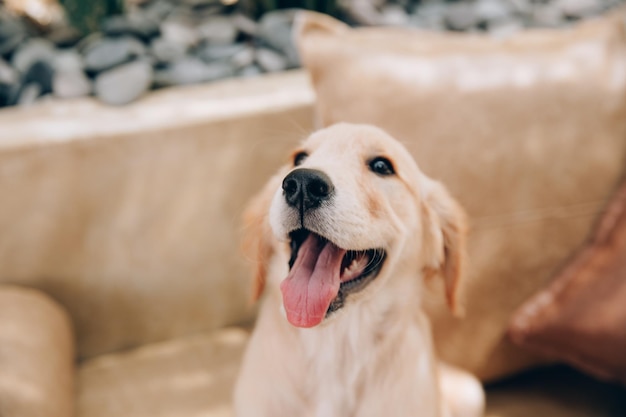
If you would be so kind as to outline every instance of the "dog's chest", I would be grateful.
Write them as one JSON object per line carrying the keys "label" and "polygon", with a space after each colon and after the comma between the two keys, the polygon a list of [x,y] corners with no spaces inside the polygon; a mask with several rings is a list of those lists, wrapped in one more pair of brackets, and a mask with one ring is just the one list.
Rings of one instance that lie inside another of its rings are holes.
{"label": "dog's chest", "polygon": [[331,323],[326,327],[312,330],[302,329],[299,334],[301,358],[306,364],[306,376],[301,381],[308,400],[310,417],[348,417],[357,415],[357,411],[363,402],[363,395],[368,389],[380,381],[375,381],[381,370],[392,372],[393,364],[387,361],[389,347],[384,338],[384,329],[373,325],[379,318],[370,317],[367,312],[361,311],[360,314],[346,314]]}
{"label": "dog's chest", "polygon": [[309,398],[313,417],[347,417],[352,415],[356,407],[363,380],[367,378],[367,353],[359,354],[359,344],[364,352],[371,352],[371,341],[364,337],[359,337],[354,334],[339,332],[334,329],[321,329],[325,331],[301,335],[303,352],[307,365],[308,375],[302,382],[306,385],[305,389]]}

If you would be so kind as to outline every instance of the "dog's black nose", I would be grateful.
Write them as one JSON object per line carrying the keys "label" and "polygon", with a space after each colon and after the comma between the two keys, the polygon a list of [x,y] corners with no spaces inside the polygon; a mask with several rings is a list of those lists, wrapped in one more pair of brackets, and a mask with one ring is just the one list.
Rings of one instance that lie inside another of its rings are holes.
{"label": "dog's black nose", "polygon": [[290,206],[297,208],[302,212],[318,206],[332,195],[334,188],[330,178],[325,174],[318,170],[301,168],[293,171],[284,178],[282,185],[284,192],[285,199]]}

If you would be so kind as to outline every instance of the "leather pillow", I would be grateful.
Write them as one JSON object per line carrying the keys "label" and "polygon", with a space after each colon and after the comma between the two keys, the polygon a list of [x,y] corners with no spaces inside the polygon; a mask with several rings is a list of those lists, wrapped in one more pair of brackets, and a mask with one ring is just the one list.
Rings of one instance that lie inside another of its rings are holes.
{"label": "leather pillow", "polygon": [[626,183],[624,183],[609,205],[590,239],[557,276],[552,284],[523,305],[513,319],[510,331],[511,338],[520,345],[562,360],[603,379],[619,381],[626,384]]}
{"label": "leather pillow", "polygon": [[327,16],[308,13],[300,15],[296,37],[302,61],[308,70],[317,95],[316,114],[321,126],[341,121],[376,124],[404,142],[426,174],[443,182],[468,212],[471,230],[468,238],[469,262],[461,295],[467,311],[463,321],[451,315],[444,306],[441,287],[426,293],[425,304],[431,318],[437,350],[443,359],[474,372],[484,380],[492,380],[545,360],[512,344],[505,335],[514,310],[548,283],[556,270],[584,240],[622,174],[626,144],[626,38],[620,17],[610,16],[563,30],[530,30],[506,39],[493,39],[486,36],[422,32],[410,29],[388,28],[353,29]]}

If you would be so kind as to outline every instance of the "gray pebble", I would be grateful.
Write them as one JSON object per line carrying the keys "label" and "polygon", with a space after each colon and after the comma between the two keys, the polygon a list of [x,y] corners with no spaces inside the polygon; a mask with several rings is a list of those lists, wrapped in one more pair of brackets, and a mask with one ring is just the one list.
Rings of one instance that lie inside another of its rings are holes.
{"label": "gray pebble", "polygon": [[160,21],[164,19],[174,10],[175,6],[170,1],[166,0],[157,0],[149,2],[143,9],[143,12],[149,17],[157,21]]}
{"label": "gray pebble", "polygon": [[287,59],[282,55],[270,49],[266,48],[259,48],[256,52],[256,61],[262,69],[268,72],[282,71],[286,69],[288,65]]}
{"label": "gray pebble", "polygon": [[183,85],[212,81],[228,77],[234,75],[235,70],[232,65],[226,62],[217,62],[208,64],[198,58],[191,57],[187,57],[174,63],[167,69],[158,71],[155,77],[156,84],[160,86]]}
{"label": "gray pebble", "polygon": [[75,47],[81,54],[85,54],[91,48],[96,45],[104,39],[104,35],[100,32],[94,32],[84,37],[77,43]]}
{"label": "gray pebble", "polygon": [[435,31],[440,31],[444,30],[443,22],[438,22],[434,20],[429,20],[423,19],[416,15],[410,16],[408,25],[411,27],[422,30]]}
{"label": "gray pebble", "polygon": [[259,22],[259,27],[258,36],[268,45],[277,50],[282,52],[286,57],[288,67],[299,66],[299,58],[292,34],[292,26],[295,15],[294,10],[279,10],[264,14]]}
{"label": "gray pebble", "polygon": [[72,98],[86,96],[90,94],[92,90],[92,86],[91,82],[82,71],[68,70],[60,71],[55,72],[52,83],[52,89],[54,96],[61,98]]}
{"label": "gray pebble", "polygon": [[106,19],[102,25],[102,30],[106,35],[113,36],[127,35],[136,36],[145,41],[146,41],[158,35],[160,31],[158,21],[147,14],[138,12],[123,15],[113,16]]}
{"label": "gray pebble", "polygon": [[409,17],[405,11],[403,7],[397,4],[390,4],[383,7],[381,14],[383,24],[387,25],[402,26],[409,24]]}
{"label": "gray pebble", "polygon": [[354,21],[362,25],[378,25],[383,24],[381,15],[379,9],[384,5],[384,1],[370,0],[352,0],[346,2],[345,6],[346,12]]}
{"label": "gray pebble", "polygon": [[58,53],[54,58],[52,64],[55,70],[60,71],[74,71],[76,72],[84,70],[84,62],[82,57],[76,50],[70,49]]}
{"label": "gray pebble", "polygon": [[524,25],[521,21],[514,19],[510,19],[506,20],[499,20],[488,24],[488,31],[491,37],[501,39],[509,37],[519,32],[524,29]]}
{"label": "gray pebble", "polygon": [[444,15],[446,8],[446,4],[439,2],[427,2],[422,4],[417,8],[416,13],[411,16],[408,23],[412,26],[424,29],[435,30],[444,30]]}
{"label": "gray pebble", "polygon": [[220,60],[229,59],[233,57],[240,52],[245,50],[246,46],[240,42],[235,44],[225,45],[206,45],[203,47],[198,49],[196,53],[199,57],[208,62]]}
{"label": "gray pebble", "polygon": [[550,28],[555,27],[562,25],[564,17],[561,9],[557,7],[553,4],[548,4],[544,5],[537,5],[533,10],[531,16],[531,21],[533,26],[544,27]]}
{"label": "gray pebble", "polygon": [[231,57],[231,62],[236,68],[240,68],[247,67],[253,64],[255,59],[255,52],[253,48],[247,46]]}
{"label": "gray pebble", "polygon": [[52,81],[54,73],[54,69],[51,64],[44,61],[37,61],[29,67],[27,71],[22,76],[22,83],[26,84],[34,82],[40,85],[42,94],[46,94],[52,92]]}
{"label": "gray pebble", "polygon": [[22,106],[29,106],[33,104],[42,93],[42,89],[40,84],[32,82],[34,83],[29,83],[24,86],[21,91],[17,100],[17,105]]}
{"label": "gray pebble", "polygon": [[479,19],[472,4],[466,3],[454,3],[449,5],[444,14],[444,22],[449,29],[456,31],[466,31],[474,27],[479,23]]}
{"label": "gray pebble", "polygon": [[22,37],[26,34],[27,30],[23,23],[20,19],[16,19],[14,16],[4,15],[0,15],[0,43],[4,40],[12,38],[18,35]]}
{"label": "gray pebble", "polygon": [[0,56],[5,56],[10,54],[14,52],[17,48],[26,38],[26,34],[17,34],[3,40],[0,40]]}
{"label": "gray pebble", "polygon": [[88,71],[101,72],[128,61],[136,57],[143,55],[146,51],[145,47],[139,40],[129,37],[123,37],[121,38],[106,38],[92,45],[85,53],[84,59],[85,67]]}
{"label": "gray pebble", "polygon": [[14,105],[16,100],[16,97],[18,86],[14,84],[6,84],[0,83],[0,108],[5,106]]}
{"label": "gray pebble", "polygon": [[186,45],[178,43],[176,43],[164,38],[157,38],[152,41],[150,48],[152,54],[159,63],[169,63],[183,58],[186,54],[188,49]]}
{"label": "gray pebble", "polygon": [[556,0],[556,5],[566,17],[577,19],[591,16],[597,14],[603,9],[603,3],[599,0]]}
{"label": "gray pebble", "polygon": [[162,37],[168,41],[182,45],[187,48],[196,45],[199,40],[199,35],[189,22],[185,22],[177,19],[169,19],[161,23],[160,28]]}
{"label": "gray pebble", "polygon": [[415,14],[425,19],[433,19],[442,21],[446,10],[447,10],[447,4],[443,2],[437,1],[428,1],[420,4],[415,10]]}
{"label": "gray pebble", "polygon": [[21,72],[25,72],[29,68],[36,62],[40,61],[47,62],[52,62],[55,56],[56,48],[52,42],[42,38],[32,38],[18,47],[15,51],[11,62],[14,68]]}
{"label": "gray pebble", "polygon": [[217,5],[221,4],[219,0],[179,0],[183,3],[190,6],[195,7],[204,6]]}
{"label": "gray pebble", "polygon": [[127,104],[137,99],[149,89],[152,83],[152,68],[148,63],[140,60],[122,65],[99,74],[95,80],[94,90],[97,97],[104,102],[111,105],[122,105]]}
{"label": "gray pebble", "polygon": [[238,14],[233,15],[232,20],[233,23],[238,30],[243,33],[250,36],[257,36],[259,28],[257,22],[244,15],[240,13],[236,13]]}
{"label": "gray pebble", "polygon": [[50,28],[50,32],[47,33],[46,38],[52,42],[58,47],[62,47],[62,48],[75,46],[82,38],[82,34],[77,30],[71,27],[64,25],[58,25]]}
{"label": "gray pebble", "polygon": [[9,65],[4,59],[0,58],[0,83],[10,84],[16,83],[19,79],[18,75],[14,68]]}
{"label": "gray pebble", "polygon": [[262,69],[258,66],[253,64],[254,65],[251,65],[241,69],[238,73],[239,76],[246,78],[257,76],[263,73]]}
{"label": "gray pebble", "polygon": [[533,6],[531,3],[532,0],[508,0],[507,3],[511,8],[513,12],[519,15],[528,15],[531,13]]}
{"label": "gray pebble", "polygon": [[505,20],[512,16],[513,11],[507,2],[500,0],[478,0],[475,4],[474,8],[478,19],[482,22],[492,22],[500,20]]}
{"label": "gray pebble", "polygon": [[203,23],[197,27],[197,31],[201,39],[205,40],[208,44],[223,45],[232,44],[236,39],[238,31],[231,19],[223,16],[214,16],[209,18]]}

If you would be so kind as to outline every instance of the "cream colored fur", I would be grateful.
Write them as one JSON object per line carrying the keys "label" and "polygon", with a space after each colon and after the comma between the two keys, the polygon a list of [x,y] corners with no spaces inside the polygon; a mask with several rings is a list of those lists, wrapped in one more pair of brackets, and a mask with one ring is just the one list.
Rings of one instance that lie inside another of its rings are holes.
{"label": "cream colored fur", "polygon": [[[329,417],[482,416],[484,397],[480,383],[467,373],[438,363],[433,350],[429,323],[420,306],[424,278],[440,274],[445,280],[448,300],[452,308],[456,306],[455,291],[461,270],[465,229],[463,212],[440,184],[424,176],[404,147],[384,132],[371,126],[340,124],[314,133],[301,146],[308,156],[299,167],[321,170],[332,180],[336,191],[329,203],[306,214],[306,227],[346,250],[384,248],[388,256],[379,275],[362,291],[348,296],[344,307],[312,329],[295,328],[285,318],[279,286],[288,273],[288,233],[299,227],[299,217],[285,202],[281,186],[282,179],[293,169],[292,165],[282,168],[252,204],[248,213],[248,251],[257,264],[257,295],[265,294],[258,321],[247,350],[235,391],[235,408],[237,417]],[[369,169],[368,160],[382,155],[392,162],[396,174],[381,177]]]}

